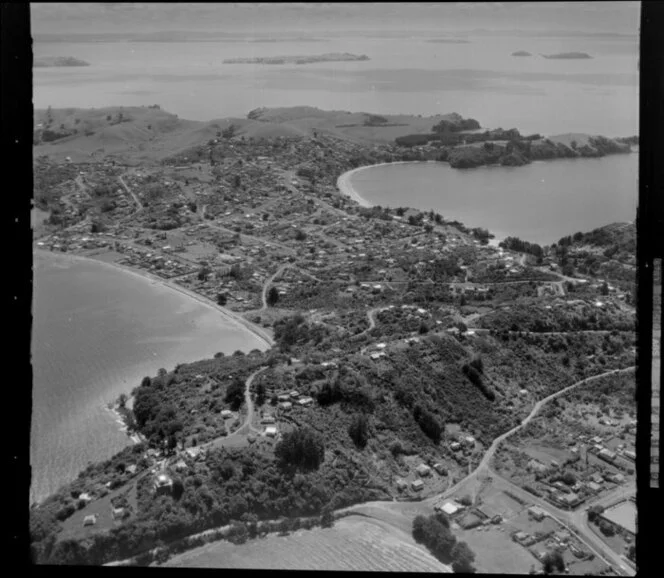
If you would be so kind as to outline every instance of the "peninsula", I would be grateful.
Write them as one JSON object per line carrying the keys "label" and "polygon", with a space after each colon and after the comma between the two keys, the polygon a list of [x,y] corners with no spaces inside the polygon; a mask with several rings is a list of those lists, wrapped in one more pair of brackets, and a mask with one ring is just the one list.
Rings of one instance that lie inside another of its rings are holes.
{"label": "peninsula", "polygon": [[[114,407],[138,442],[104,462],[91,465],[29,513],[32,560],[42,564],[180,564],[225,566],[227,541],[239,544],[268,533],[294,534],[275,551],[292,561],[315,539],[315,553],[333,569],[340,548],[366,569],[406,569],[391,552],[407,552],[409,566],[430,570],[522,573],[559,564],[557,545],[564,543],[571,553],[563,562],[572,574],[631,573],[617,548],[629,552],[611,519],[611,508],[634,490],[634,328],[635,224],[616,223],[587,232],[576,232],[547,247],[512,237],[493,247],[489,231],[413,208],[362,207],[337,187],[339,176],[361,166],[453,156],[465,147],[450,140],[480,133],[479,149],[539,142],[509,131],[477,133],[479,122],[454,113],[429,117],[326,111],[311,107],[253,109],[246,117],[195,123],[153,107],[37,110],[35,114],[34,195],[36,206],[49,216],[35,232],[36,248],[106,260],[191,292],[253,328],[272,346],[266,351],[237,352],[157,371],[118,399]],[[615,152],[613,140],[572,134],[552,138],[550,147]],[[414,134],[445,137],[421,145],[399,144],[399,138]],[[607,545],[596,534],[606,531],[618,536]]]}
{"label": "peninsula", "polygon": [[368,56],[364,55],[358,55],[347,53],[325,53],[327,54],[316,55],[276,56],[248,58],[233,58],[224,60],[223,64],[268,64],[273,65],[296,64],[306,64],[328,62],[343,62],[366,61],[370,60]]}
{"label": "peninsula", "polygon": [[523,50],[519,50],[512,53],[512,56],[517,57],[529,57],[533,55],[529,52]]}
{"label": "peninsula", "polygon": [[55,56],[51,57],[45,56],[43,57],[36,57],[34,60],[33,66],[37,68],[42,67],[70,67],[89,66],[91,63],[72,57],[67,57]]}

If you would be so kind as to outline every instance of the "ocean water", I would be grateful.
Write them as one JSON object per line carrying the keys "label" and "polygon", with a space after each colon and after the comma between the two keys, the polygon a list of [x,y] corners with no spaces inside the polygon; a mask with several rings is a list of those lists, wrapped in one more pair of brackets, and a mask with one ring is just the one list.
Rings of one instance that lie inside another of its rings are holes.
{"label": "ocean water", "polygon": [[467,226],[488,228],[498,238],[513,236],[543,245],[558,241],[562,237],[579,231],[585,232],[610,223],[632,221],[636,218],[638,191],[638,152],[627,155],[614,155],[596,159],[562,159],[536,162],[522,167],[481,167],[467,170],[453,169],[446,163],[413,163],[376,166],[359,171],[351,177],[351,184],[358,194],[371,204],[392,207],[406,206],[439,212],[447,219],[458,220]]}
{"label": "ocean water", "polygon": [[264,345],[251,334],[230,324],[217,312],[171,289],[101,263],[55,255],[34,254],[34,284],[32,337],[33,401],[30,454],[33,475],[29,501],[40,501],[67,481],[75,478],[88,462],[106,459],[131,442],[105,405],[123,392],[129,393],[147,375],[155,375],[160,367],[171,371],[177,363],[209,358],[219,351],[230,354],[237,350],[265,349]]}
{"label": "ocean water", "polygon": [[[469,36],[468,44],[441,44],[427,42],[425,35],[414,33],[412,38],[330,38],[320,42],[283,42],[269,43],[201,42],[34,43],[35,56],[71,56],[89,61],[92,66],[75,68],[39,68],[34,70],[34,107],[91,107],[158,104],[185,119],[204,120],[232,116],[242,116],[256,107],[308,105],[328,109],[394,114],[401,113],[429,115],[453,112],[476,118],[486,127],[516,127],[525,132],[555,133],[582,132],[612,136],[626,136],[638,133],[638,39],[589,37],[562,38]],[[371,61],[280,66],[221,63],[225,58],[317,54],[328,52],[349,52],[368,55]],[[538,55],[579,50],[594,56],[587,60],[549,60]],[[517,59],[510,54],[517,50],[527,50],[535,56]]]}

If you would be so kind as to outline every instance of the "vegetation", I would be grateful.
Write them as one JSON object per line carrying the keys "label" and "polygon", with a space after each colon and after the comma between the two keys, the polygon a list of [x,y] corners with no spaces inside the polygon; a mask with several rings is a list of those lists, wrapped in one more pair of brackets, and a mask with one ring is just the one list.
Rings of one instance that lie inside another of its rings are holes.
{"label": "vegetation", "polygon": [[418,515],[413,521],[412,534],[416,542],[425,545],[434,556],[444,564],[452,564],[454,572],[471,573],[475,572],[473,565],[475,555],[466,542],[457,542],[450,529],[449,519],[442,513],[437,513],[429,516]]}
{"label": "vegetation", "polygon": [[309,429],[296,429],[285,434],[282,439],[277,445],[275,449],[275,455],[282,463],[286,465],[304,469],[317,469],[324,459],[325,449],[322,439],[316,433]]}

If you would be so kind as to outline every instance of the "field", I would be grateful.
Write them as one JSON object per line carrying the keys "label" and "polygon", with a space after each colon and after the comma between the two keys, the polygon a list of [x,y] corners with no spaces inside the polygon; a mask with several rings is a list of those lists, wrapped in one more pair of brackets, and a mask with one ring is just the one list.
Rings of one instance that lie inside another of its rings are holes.
{"label": "field", "polygon": [[488,573],[527,574],[531,566],[540,567],[539,562],[529,553],[527,549],[513,541],[509,534],[508,528],[500,526],[488,526],[467,531],[455,531],[458,540],[465,541],[476,554],[475,565],[479,573]]}
{"label": "field", "polygon": [[448,568],[439,562],[422,547],[416,545],[411,536],[383,522],[358,516],[350,516],[337,521],[333,528],[298,531],[288,536],[271,535],[267,537],[250,541],[242,545],[234,545],[224,541],[210,544],[172,558],[164,566],[183,567],[247,568],[266,569],[311,570],[399,571],[420,572],[450,572]]}

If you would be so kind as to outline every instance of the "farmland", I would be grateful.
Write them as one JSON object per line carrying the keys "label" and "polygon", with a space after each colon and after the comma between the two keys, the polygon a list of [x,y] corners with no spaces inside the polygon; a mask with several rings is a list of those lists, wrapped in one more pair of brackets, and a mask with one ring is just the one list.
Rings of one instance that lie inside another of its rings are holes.
{"label": "farmland", "polygon": [[272,535],[240,545],[235,545],[225,542],[213,543],[172,558],[165,566],[182,567],[245,568],[268,569],[307,570],[403,571],[422,572],[445,572],[450,570],[438,561],[422,547],[418,546],[410,535],[383,522],[358,516],[350,516],[336,522],[333,528],[319,528],[312,530],[301,530],[287,536]]}

